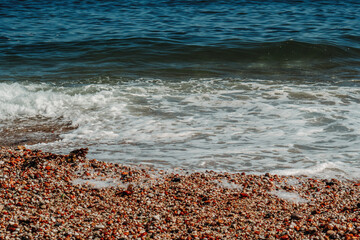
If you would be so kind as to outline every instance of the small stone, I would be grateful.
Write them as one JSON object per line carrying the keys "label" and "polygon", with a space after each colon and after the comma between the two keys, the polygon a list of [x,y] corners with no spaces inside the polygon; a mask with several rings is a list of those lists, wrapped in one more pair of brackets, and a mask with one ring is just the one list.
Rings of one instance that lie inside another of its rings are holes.
{"label": "small stone", "polygon": [[133,188],[134,188],[133,184],[129,184],[127,188],[127,191],[132,193],[133,192]]}
{"label": "small stone", "polygon": [[312,213],[310,214],[314,215],[318,214],[318,211],[314,210],[310,212]]}
{"label": "small stone", "polygon": [[294,229],[297,225],[293,222],[292,221],[289,227],[290,229]]}
{"label": "small stone", "polygon": [[240,198],[245,198],[250,197],[247,193],[240,193]]}
{"label": "small stone", "polygon": [[100,230],[105,228],[105,226],[101,224],[99,224],[95,226],[94,229],[96,230]]}
{"label": "small stone", "polygon": [[336,232],[332,230],[328,230],[326,234],[330,236],[332,236],[336,234]]}
{"label": "small stone", "polygon": [[264,218],[270,218],[274,216],[270,213],[268,213],[264,215]]}
{"label": "small stone", "polygon": [[15,223],[11,222],[9,222],[9,224],[6,229],[6,230],[11,232],[15,232],[18,227],[19,226]]}
{"label": "small stone", "polygon": [[335,227],[331,224],[327,224],[329,225],[326,225],[325,229],[329,230],[333,230],[334,228]]}
{"label": "small stone", "polygon": [[57,222],[53,225],[56,227],[58,227],[62,225],[62,223],[58,222]]}
{"label": "small stone", "polygon": [[291,219],[296,220],[298,220],[302,219],[302,216],[298,214],[294,213],[292,214],[291,215]]}
{"label": "small stone", "polygon": [[327,187],[328,186],[332,186],[336,184],[332,181],[328,181],[330,182],[326,182]]}
{"label": "small stone", "polygon": [[88,152],[88,148],[82,148],[74,150],[69,153],[69,158],[78,157],[82,157],[82,158],[86,157],[86,156]]}
{"label": "small stone", "polygon": [[175,182],[180,182],[181,180],[181,178],[177,177],[174,178],[170,181]]}

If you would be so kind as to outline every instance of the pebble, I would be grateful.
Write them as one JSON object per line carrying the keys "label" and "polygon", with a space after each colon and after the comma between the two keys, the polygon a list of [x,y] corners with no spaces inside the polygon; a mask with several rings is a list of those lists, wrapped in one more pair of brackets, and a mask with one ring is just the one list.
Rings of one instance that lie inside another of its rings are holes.
{"label": "pebble", "polygon": [[291,215],[291,219],[298,220],[302,219],[302,216],[298,214],[294,213],[292,214]]}
{"label": "pebble", "polygon": [[[360,229],[359,215],[360,181],[347,181],[312,179],[307,177],[281,176],[266,174],[262,176],[238,173],[219,173],[211,172],[173,173],[139,166],[133,167],[97,161],[86,158],[87,149],[72,151],[71,157],[22,148],[16,149],[1,148],[0,153],[1,164],[0,169],[0,237],[10,235],[14,239],[66,239],[65,234],[69,234],[70,239],[161,239],[245,239],[320,239],[339,238],[359,239]],[[280,190],[295,193],[309,201],[302,203],[295,203],[269,193],[273,190]],[[88,182],[111,182],[111,184],[94,189]],[[219,185],[224,179],[239,187],[229,188]],[[83,180],[82,184],[73,184],[74,178]]]}
{"label": "pebble", "polygon": [[96,230],[100,230],[105,228],[105,226],[101,224],[99,224],[95,226],[94,229]]}

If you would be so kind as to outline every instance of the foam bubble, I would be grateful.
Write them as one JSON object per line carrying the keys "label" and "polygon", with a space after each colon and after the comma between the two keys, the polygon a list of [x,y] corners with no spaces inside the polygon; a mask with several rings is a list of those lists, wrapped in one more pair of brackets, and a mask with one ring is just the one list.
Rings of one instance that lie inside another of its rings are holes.
{"label": "foam bubble", "polygon": [[272,194],[278,197],[286,200],[289,201],[296,203],[307,203],[308,201],[308,200],[303,198],[298,194],[294,192],[288,192],[280,190],[276,190],[278,191],[273,191],[269,193]]}
{"label": "foam bubble", "polygon": [[240,186],[239,185],[232,182],[230,182],[226,179],[222,179],[218,181],[214,181],[216,184],[223,188],[230,189],[237,189],[242,190],[243,188],[244,187]]}
{"label": "foam bubble", "polygon": [[73,185],[87,185],[93,188],[99,189],[104,188],[115,186],[117,186],[116,182],[115,184],[115,179],[99,180],[101,179],[85,179],[77,178],[72,181]]}
{"label": "foam bubble", "polygon": [[[357,176],[354,169],[360,169],[359,157],[360,109],[358,105],[358,90],[353,87],[334,87],[325,85],[281,83],[257,80],[226,79],[193,79],[186,81],[169,81],[141,79],[113,84],[89,84],[82,86],[65,87],[47,84],[0,83],[0,124],[5,125],[14,119],[45,118],[72,123],[75,128],[60,135],[61,141],[35,145],[43,150],[67,153],[68,149],[85,145],[90,147],[89,157],[107,161],[120,161],[124,163],[143,163],[165,168],[178,167],[200,170],[209,168],[213,170],[264,172],[279,171],[285,174],[329,174]],[[319,161],[330,164],[337,164],[336,167],[327,166],[323,168],[317,165]],[[322,104],[331,100],[332,104]]]}
{"label": "foam bubble", "polygon": [[327,178],[340,177],[338,178],[357,179],[360,175],[360,169],[347,164],[342,162],[322,162],[324,163],[319,163],[312,165],[314,166],[299,168],[293,168],[281,170],[276,170],[271,172],[274,174],[289,176],[297,175],[298,176],[302,175],[309,176],[315,176]]}

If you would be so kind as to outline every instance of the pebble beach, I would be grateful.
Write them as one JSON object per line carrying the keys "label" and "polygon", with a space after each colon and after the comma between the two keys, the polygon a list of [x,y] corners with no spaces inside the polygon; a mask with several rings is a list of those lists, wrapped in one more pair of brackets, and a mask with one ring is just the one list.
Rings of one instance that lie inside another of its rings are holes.
{"label": "pebble beach", "polygon": [[256,239],[309,240],[360,240],[360,33],[359,29],[360,1],[307,0],[285,1],[175,1],[167,0],[115,1],[52,1],[39,0],[35,1],[0,1],[0,240],[128,240],[196,240],[252,240]]}
{"label": "pebble beach", "polygon": [[258,175],[248,175],[244,173],[167,171],[154,169],[143,166],[130,166],[104,162],[86,158],[88,149],[75,150],[66,155],[59,155],[18,146],[14,148],[1,147],[0,155],[0,239],[360,239],[360,180],[317,179],[304,176],[279,176],[270,174]]}

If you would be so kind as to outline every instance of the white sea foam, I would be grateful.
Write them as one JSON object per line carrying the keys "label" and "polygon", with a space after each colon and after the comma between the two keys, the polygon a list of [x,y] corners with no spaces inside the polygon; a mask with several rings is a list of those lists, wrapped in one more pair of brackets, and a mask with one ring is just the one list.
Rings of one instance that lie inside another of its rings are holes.
{"label": "white sea foam", "polygon": [[277,83],[267,81],[231,79],[196,79],[180,82],[141,79],[117,84],[91,84],[75,87],[58,87],[48,84],[0,83],[0,124],[5,127],[8,122],[18,119],[48,118],[70,122],[77,129],[61,134],[61,141],[33,146],[51,151],[67,153],[71,147],[90,146],[89,156],[100,160],[150,164],[162,168],[176,167],[192,169],[208,169],[232,171],[268,172],[272,171],[287,174],[360,176],[359,170],[360,123],[359,92],[357,88]]}
{"label": "white sea foam", "polygon": [[296,175],[316,176],[323,177],[337,177],[350,179],[354,178],[358,178],[360,175],[360,170],[358,167],[354,167],[345,163],[339,162],[325,162],[323,163],[318,163],[313,165],[309,167],[296,168],[292,168],[272,171],[273,174],[283,175],[287,176]]}
{"label": "white sea foam", "polygon": [[237,189],[242,190],[243,188],[243,187],[239,185],[232,182],[230,182],[226,179],[222,179],[218,181],[213,181],[216,183],[221,187],[223,188],[230,189]]}
{"label": "white sea foam", "polygon": [[100,189],[100,188],[104,188],[113,186],[117,186],[118,184],[115,183],[115,179],[99,180],[101,179],[85,179],[77,178],[72,181],[73,185],[87,185],[93,188]]}
{"label": "white sea foam", "polygon": [[296,203],[304,203],[308,202],[308,200],[303,198],[298,194],[294,192],[290,192],[278,190],[279,191],[275,191],[269,192],[272,194],[278,197],[286,200],[289,201]]}

